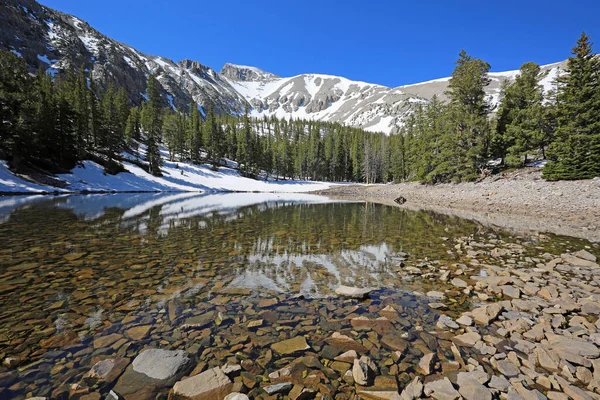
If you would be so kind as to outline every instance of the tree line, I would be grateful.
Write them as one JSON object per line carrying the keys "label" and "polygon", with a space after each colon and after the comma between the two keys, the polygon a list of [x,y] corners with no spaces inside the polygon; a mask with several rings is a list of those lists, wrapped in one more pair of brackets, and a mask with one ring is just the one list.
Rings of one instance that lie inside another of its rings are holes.
{"label": "tree line", "polygon": [[588,36],[584,32],[574,47],[564,72],[555,81],[553,90],[545,93],[540,81],[544,76],[537,63],[524,63],[514,81],[503,83],[497,108],[492,107],[484,88],[489,84],[489,63],[461,52],[443,98],[435,96],[424,104],[417,104],[396,133],[389,136],[331,122],[278,119],[274,117],[251,118],[248,110],[242,115],[217,115],[210,104],[205,110],[193,102],[185,109],[175,109],[160,95],[160,84],[152,74],[148,76],[146,93],[140,106],[130,104],[124,89],[108,84],[105,89],[98,88],[93,77],[85,68],[71,69],[55,75],[40,71],[35,76],[28,73],[24,60],[10,52],[0,51],[0,158],[7,159],[14,170],[35,166],[53,172],[70,170],[80,161],[91,159],[102,164],[109,174],[122,171],[123,151],[135,155],[134,161],[154,175],[161,175],[161,145],[166,147],[170,161],[202,163],[209,162],[216,169],[228,159],[234,161],[242,174],[254,177],[261,175],[278,179],[294,178],[315,180],[364,182],[369,183],[412,180],[427,183],[466,181],[475,180],[490,169],[520,167],[535,159],[548,159],[542,175],[548,179],[576,179],[600,176],[600,61],[594,52]]}
{"label": "tree line", "polygon": [[427,105],[418,106],[398,135],[392,136],[390,140],[396,152],[394,159],[394,180],[415,180],[426,183],[431,183],[475,180],[491,168],[511,168],[526,166],[528,161],[545,159],[549,162],[543,167],[543,177],[550,180],[591,178],[600,175],[600,59],[593,51],[589,36],[583,33],[575,46],[564,70],[553,82],[553,89],[545,93],[540,81],[544,77],[538,64],[529,62],[522,65],[514,82],[504,81],[497,110],[492,108],[484,90],[490,82],[488,75],[490,64],[461,52],[445,94],[448,100],[444,102],[435,96]]}

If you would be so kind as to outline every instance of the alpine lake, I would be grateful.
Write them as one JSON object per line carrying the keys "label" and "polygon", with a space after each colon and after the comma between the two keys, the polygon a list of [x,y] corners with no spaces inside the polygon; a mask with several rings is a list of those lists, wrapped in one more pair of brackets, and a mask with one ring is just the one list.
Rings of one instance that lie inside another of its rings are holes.
{"label": "alpine lake", "polygon": [[[600,255],[599,245],[579,239],[545,234],[509,232],[450,216],[372,203],[336,201],[314,195],[239,193],[223,194],[170,193],[133,193],[60,196],[0,197],[0,399],[22,399],[34,396],[61,399],[223,398],[231,392],[245,393],[251,399],[379,399],[404,398],[410,383],[408,399],[427,395],[442,400],[444,388],[427,391],[427,383],[446,377],[456,389],[459,373],[481,371],[488,376],[485,388],[497,399],[512,389],[491,387],[489,376],[511,376],[494,365],[509,359],[519,368],[541,369],[524,363],[528,356],[516,343],[532,325],[522,331],[499,331],[520,312],[537,324],[544,307],[508,310],[515,301],[533,299],[553,278],[542,271],[555,258],[585,249],[588,254]],[[573,286],[568,282],[581,282],[592,296],[598,289],[597,275],[559,268],[559,274],[557,288]],[[483,325],[464,320],[475,308],[496,303],[505,307]],[[372,289],[364,298],[335,293],[339,286]],[[534,377],[524,390],[541,393],[566,389],[544,388]],[[202,376],[201,389],[185,387],[186,377]],[[598,319],[592,312],[584,317],[592,327]],[[480,338],[474,343],[464,337],[474,333]],[[572,381],[572,387],[583,390],[586,386]],[[195,397],[185,391],[204,390]]]}

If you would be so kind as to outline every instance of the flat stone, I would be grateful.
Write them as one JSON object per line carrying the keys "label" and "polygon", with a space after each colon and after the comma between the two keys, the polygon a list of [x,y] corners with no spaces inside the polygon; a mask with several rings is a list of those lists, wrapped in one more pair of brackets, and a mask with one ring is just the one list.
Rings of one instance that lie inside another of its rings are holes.
{"label": "flat stone", "polygon": [[224,399],[231,391],[233,384],[232,382],[219,367],[215,367],[192,377],[187,378],[177,382],[173,387],[173,394],[188,399],[198,400],[205,399]]}
{"label": "flat stone", "polygon": [[600,356],[600,352],[597,346],[588,341],[573,339],[556,335],[549,338],[549,344],[550,350],[556,352],[558,356],[564,359],[568,359],[569,355],[576,355],[584,357],[597,358]]}
{"label": "flat stone", "polygon": [[584,303],[581,307],[581,311],[583,314],[594,315],[599,315],[600,313],[600,304],[597,302],[590,302],[592,301]]}
{"label": "flat stone", "polygon": [[350,350],[354,350],[358,353],[367,353],[367,348],[358,342],[346,335],[341,334],[338,332],[334,332],[330,337],[325,340],[330,345],[341,350],[342,352],[346,352]]}
{"label": "flat stone", "polygon": [[369,373],[368,368],[368,364],[363,361],[364,360],[359,359],[355,359],[353,363],[352,371],[352,375],[355,383],[362,386],[366,386],[368,382]]}
{"label": "flat stone", "polygon": [[470,326],[473,324],[473,320],[471,317],[464,315],[462,316],[456,320],[457,323],[464,326]]}
{"label": "flat stone", "polygon": [[477,342],[481,340],[481,336],[476,332],[469,332],[464,334],[455,336],[451,340],[458,345],[466,347],[473,347]]}
{"label": "flat stone", "polygon": [[97,362],[84,377],[84,379],[91,379],[104,382],[111,383],[119,377],[130,362],[130,358],[116,358],[114,359],[108,359]]}
{"label": "flat stone", "polygon": [[284,383],[280,383],[264,387],[263,386],[263,390],[268,393],[266,394],[272,395],[280,393],[284,393],[288,392],[292,389],[293,385],[291,382],[282,382]]}
{"label": "flat stone", "polygon": [[596,262],[580,258],[570,254],[562,254],[561,257],[563,260],[565,262],[572,265],[586,268],[590,268],[594,269],[600,267]]}
{"label": "flat stone", "polygon": [[159,349],[147,349],[140,353],[127,368],[118,380],[114,388],[115,392],[127,400],[132,399],[154,399],[158,390],[171,386],[186,373],[190,365],[191,361],[186,351],[181,350],[175,351]]}
{"label": "flat stone", "polygon": [[206,326],[215,322],[215,316],[216,318],[215,312],[208,312],[203,314],[187,318],[181,327],[182,330],[195,329],[200,329]]}
{"label": "flat stone", "polygon": [[518,367],[511,361],[507,359],[498,361],[496,365],[499,372],[504,376],[509,378],[518,376],[520,372]]}
{"label": "flat stone", "polygon": [[577,257],[577,258],[593,262],[595,262],[597,261],[597,257],[586,250],[583,249],[573,253],[573,256]]}
{"label": "flat stone", "polygon": [[559,360],[555,360],[546,350],[540,347],[536,347],[534,350],[534,353],[537,359],[539,366],[549,371],[554,372],[559,372],[558,363]]}
{"label": "flat stone", "polygon": [[502,293],[505,297],[509,297],[515,299],[521,298],[520,297],[521,292],[519,288],[514,286],[508,285],[501,287],[502,291]]}
{"label": "flat stone", "polygon": [[139,341],[145,338],[151,328],[151,325],[141,325],[143,326],[138,326],[128,329],[124,334],[133,340]]}
{"label": "flat stone", "polygon": [[425,355],[420,359],[420,360],[416,369],[417,372],[424,375],[428,375],[432,373],[432,369],[434,361],[435,353],[430,353]]}
{"label": "flat stone", "polygon": [[247,326],[249,329],[261,327],[263,324],[264,320],[261,319],[257,320],[249,321]]}
{"label": "flat stone", "polygon": [[296,337],[276,343],[271,345],[271,349],[282,355],[286,355],[310,349],[310,347],[303,336],[296,336]]}
{"label": "flat stone", "polygon": [[354,298],[359,299],[363,299],[367,298],[369,294],[374,289],[368,288],[359,288],[340,285],[335,289],[335,293],[340,296]]}
{"label": "flat stone", "polygon": [[123,338],[123,336],[119,334],[111,334],[104,336],[98,337],[94,339],[93,344],[94,349],[100,349],[109,347],[113,344],[115,343],[119,340]]}
{"label": "flat stone", "polygon": [[479,382],[475,377],[470,374],[466,373],[459,373],[457,379],[457,383],[459,387],[459,393],[467,400],[492,400],[492,395],[489,389]]}
{"label": "flat stone", "polygon": [[454,329],[458,329],[459,325],[453,320],[449,317],[445,315],[441,315],[439,319],[438,320],[437,326],[442,329],[447,328]]}
{"label": "flat stone", "polygon": [[554,375],[554,377],[559,384],[564,393],[574,400],[593,400],[592,396],[583,390],[577,387],[572,385],[566,380],[558,375]]}
{"label": "flat stone", "polygon": [[233,392],[226,396],[225,396],[224,400],[249,400],[249,397],[245,394],[237,392]]}
{"label": "flat stone", "polygon": [[460,397],[460,393],[455,389],[450,381],[447,377],[443,377],[445,378],[434,381],[426,383],[424,388],[424,392],[426,396],[430,396],[438,400],[455,400]]}
{"label": "flat stone", "polygon": [[458,288],[467,288],[468,286],[467,282],[459,278],[453,278],[451,282],[452,285]]}
{"label": "flat stone", "polygon": [[413,400],[418,399],[422,396],[424,387],[419,376],[417,376],[405,387],[401,394],[401,400]]}
{"label": "flat stone", "polygon": [[79,341],[79,337],[73,330],[68,332],[62,333],[40,341],[40,346],[44,349],[61,348],[75,343]]}
{"label": "flat stone", "polygon": [[434,299],[441,300],[442,300],[446,297],[445,294],[439,291],[430,291],[426,293],[426,296]]}
{"label": "flat stone", "polygon": [[510,385],[510,383],[506,378],[499,376],[494,376],[496,375],[492,376],[490,381],[488,385],[491,388],[499,390],[503,392],[507,391]]}
{"label": "flat stone", "polygon": [[398,334],[390,334],[383,337],[381,341],[384,345],[395,351],[399,351],[402,353],[404,353],[408,347],[408,342]]}
{"label": "flat stone", "polygon": [[522,398],[524,400],[546,400],[547,398],[540,392],[536,389],[532,390],[529,390],[524,387],[522,383],[518,382],[512,382],[513,387]]}
{"label": "flat stone", "polygon": [[187,353],[182,350],[175,351],[159,349],[148,349],[139,354],[134,360],[132,364],[134,371],[144,374],[154,379],[162,380],[171,378],[177,374],[181,369],[189,364],[190,360]]}
{"label": "flat stone", "polygon": [[334,358],[334,360],[338,361],[353,364],[354,360],[359,358],[357,352],[353,350],[350,350]]}

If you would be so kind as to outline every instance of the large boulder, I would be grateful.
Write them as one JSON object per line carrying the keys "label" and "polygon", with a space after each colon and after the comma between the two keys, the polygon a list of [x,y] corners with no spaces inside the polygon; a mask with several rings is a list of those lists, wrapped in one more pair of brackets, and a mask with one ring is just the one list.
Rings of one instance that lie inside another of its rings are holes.
{"label": "large boulder", "polygon": [[113,390],[126,400],[131,399],[139,400],[154,399],[157,392],[161,389],[171,386],[186,373],[191,364],[191,360],[186,352],[182,350],[174,351],[158,349],[147,349],[137,356],[119,379]]}

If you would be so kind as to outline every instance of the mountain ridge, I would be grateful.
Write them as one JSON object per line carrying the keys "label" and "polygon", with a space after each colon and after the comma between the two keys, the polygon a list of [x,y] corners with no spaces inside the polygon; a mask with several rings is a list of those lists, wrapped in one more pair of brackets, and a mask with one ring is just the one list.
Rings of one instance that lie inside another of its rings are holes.
{"label": "mountain ridge", "polygon": [[[219,72],[197,61],[187,59],[176,61],[160,56],[148,55],[103,34],[78,17],[57,11],[31,0],[7,0],[0,5],[0,23],[0,48],[14,52],[24,58],[32,71],[42,67],[54,74],[71,67],[84,67],[90,71],[96,84],[104,88],[111,84],[124,87],[131,102],[137,105],[143,100],[148,72],[154,74],[161,85],[165,104],[185,110],[193,99],[205,110],[211,102],[218,113],[242,114],[248,106],[255,117],[301,118],[341,123],[369,130],[390,133],[397,131],[416,104],[425,104],[434,94],[443,97],[450,77],[394,87],[352,80],[339,76],[315,73],[283,77],[253,66],[225,63]],[[491,83],[486,89],[492,103],[497,104],[502,80],[515,78],[518,70],[490,73]],[[555,77],[565,61],[541,67],[548,76]],[[551,82],[543,82],[545,90],[551,89]]]}

